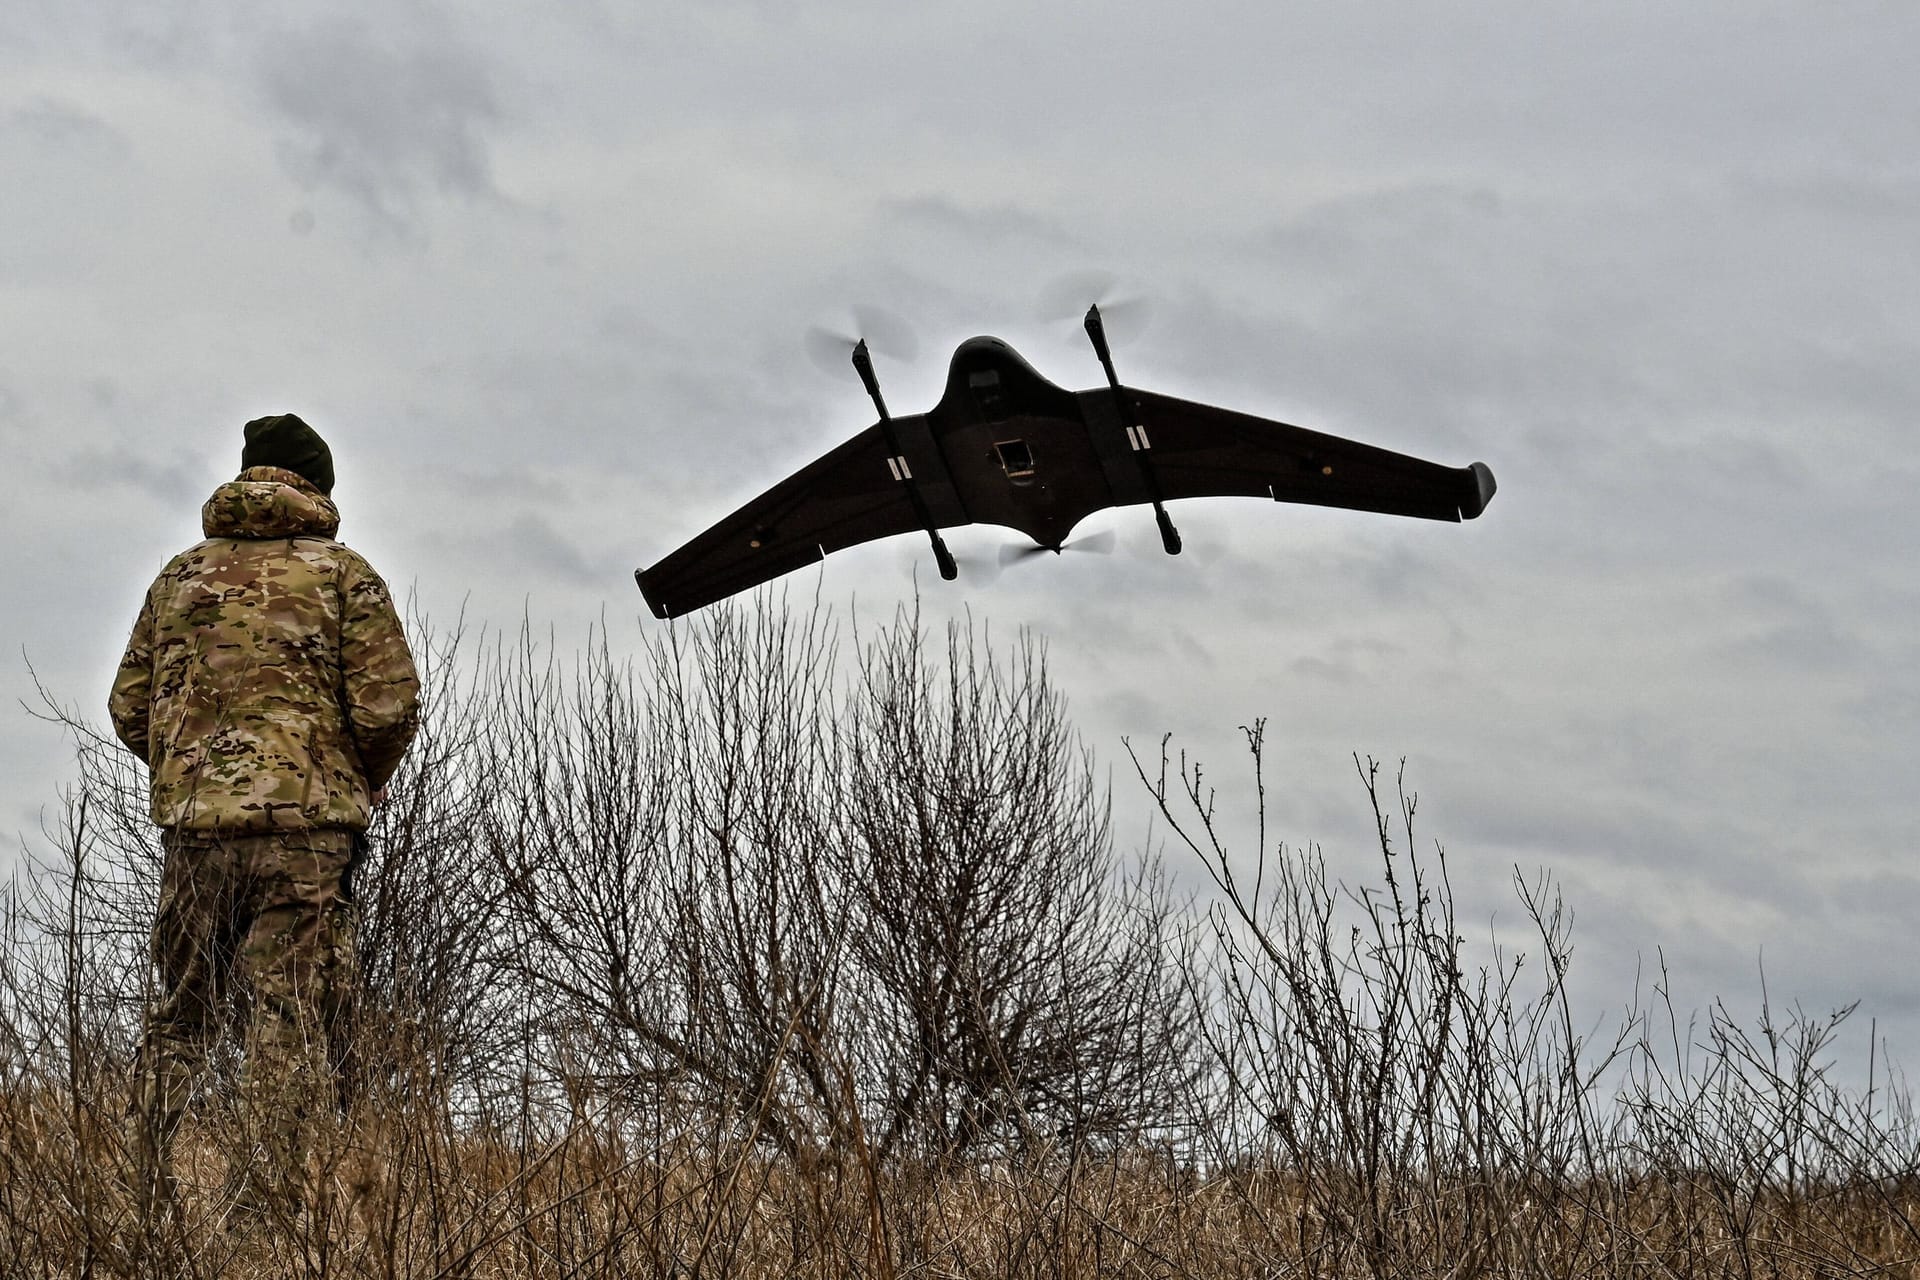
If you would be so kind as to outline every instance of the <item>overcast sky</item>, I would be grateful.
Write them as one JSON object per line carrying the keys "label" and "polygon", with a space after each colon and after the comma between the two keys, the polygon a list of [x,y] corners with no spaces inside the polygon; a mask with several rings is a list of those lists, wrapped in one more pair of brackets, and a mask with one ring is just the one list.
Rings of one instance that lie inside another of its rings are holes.
{"label": "overcast sky", "polygon": [[[30,698],[27,659],[59,696],[96,714],[144,587],[167,556],[198,537],[198,504],[234,471],[246,418],[297,410],[333,444],[344,537],[436,616],[515,626],[524,612],[574,638],[603,614],[618,646],[653,631],[630,574],[873,419],[856,378],[812,365],[802,335],[869,303],[913,322],[918,358],[878,361],[895,412],[930,406],[958,340],[994,332],[1073,389],[1102,376],[1077,329],[1035,315],[1042,289],[1064,273],[1105,268],[1157,300],[1150,325],[1117,353],[1123,380],[1457,464],[1486,460],[1502,487],[1484,518],[1460,527],[1229,499],[1174,504],[1186,553],[1166,558],[1144,509],[1101,513],[1082,528],[1118,531],[1117,555],[1038,557],[988,585],[940,583],[914,538],[848,551],[790,581],[879,618],[910,593],[917,558],[930,617],[969,606],[1000,635],[1037,630],[1082,727],[1135,815],[1121,742],[1172,734],[1208,758],[1232,801],[1238,724],[1270,716],[1270,827],[1353,879],[1373,872],[1350,753],[1407,759],[1428,836],[1445,842],[1469,920],[1513,922],[1511,869],[1554,871],[1577,915],[1575,969],[1594,1016],[1627,1000],[1636,964],[1664,952],[1686,1000],[1757,1009],[1761,956],[1775,1002],[1861,1003],[1908,1064],[1920,1053],[1915,837],[1920,810],[1920,513],[1920,91],[1920,10],[1904,5],[1181,4],[506,4],[149,5],[10,0],[0,42],[0,692]],[[11,710],[0,738],[0,824],[17,850],[68,771],[59,734]],[[1012,535],[982,527],[949,535],[957,552],[990,558]]]}

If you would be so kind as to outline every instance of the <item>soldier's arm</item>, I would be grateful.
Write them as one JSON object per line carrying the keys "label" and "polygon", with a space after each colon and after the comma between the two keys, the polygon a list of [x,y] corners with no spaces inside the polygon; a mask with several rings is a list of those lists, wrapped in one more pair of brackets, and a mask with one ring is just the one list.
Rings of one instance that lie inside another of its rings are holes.
{"label": "soldier's arm", "polygon": [[136,619],[111,689],[108,705],[111,721],[119,739],[143,760],[151,760],[149,735],[151,711],[153,640],[154,627],[151,590]]}
{"label": "soldier's arm", "polygon": [[344,580],[341,657],[347,719],[372,792],[385,787],[414,738],[418,719],[419,678],[387,585],[368,564],[353,555]]}

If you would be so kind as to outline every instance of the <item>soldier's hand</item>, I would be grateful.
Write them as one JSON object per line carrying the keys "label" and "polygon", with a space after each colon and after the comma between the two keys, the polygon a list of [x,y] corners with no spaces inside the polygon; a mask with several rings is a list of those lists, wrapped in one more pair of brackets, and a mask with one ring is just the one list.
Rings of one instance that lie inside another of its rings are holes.
{"label": "soldier's hand", "polygon": [[388,798],[388,788],[382,787],[373,792],[370,802],[372,808],[378,808],[384,805]]}

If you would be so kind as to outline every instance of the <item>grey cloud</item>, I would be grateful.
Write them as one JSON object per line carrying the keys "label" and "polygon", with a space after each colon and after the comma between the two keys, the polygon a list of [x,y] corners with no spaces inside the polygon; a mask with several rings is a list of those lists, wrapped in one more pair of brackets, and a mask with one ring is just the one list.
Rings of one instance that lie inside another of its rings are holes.
{"label": "grey cloud", "polygon": [[556,506],[564,505],[576,490],[562,475],[520,467],[493,467],[444,464],[440,472],[455,490],[470,499],[483,499],[494,502],[507,500]]}
{"label": "grey cloud", "polygon": [[60,484],[83,490],[99,491],[114,488],[131,488],[173,507],[197,507],[208,487],[209,468],[205,459],[179,450],[157,457],[122,447],[113,450],[87,450],[70,456],[49,466],[50,478]]}
{"label": "grey cloud", "polygon": [[1381,666],[1403,660],[1408,652],[1403,646],[1377,639],[1340,637],[1328,642],[1323,652],[1294,659],[1289,665],[1289,670],[1301,676],[1341,686],[1353,685]]}
{"label": "grey cloud", "polygon": [[69,101],[43,95],[34,98],[0,118],[0,131],[13,132],[46,146],[67,149],[90,149],[96,152],[120,156],[130,152],[130,145],[125,135],[101,117]]}
{"label": "grey cloud", "polygon": [[1909,226],[1914,218],[1920,217],[1920,182],[1910,177],[1865,174],[1840,170],[1804,170],[1787,173],[1739,172],[1726,180],[1731,194],[1740,200],[1769,203],[1792,208],[1819,218],[1838,216],[1850,219],[1874,220],[1891,219]]}
{"label": "grey cloud", "polygon": [[601,307],[594,321],[594,336],[607,341],[624,344],[660,341],[667,331],[633,304],[626,302],[612,302]]}
{"label": "grey cloud", "polygon": [[[1666,428],[1701,412],[1744,423],[1801,411],[1831,439],[1831,422],[1857,423],[1863,408],[1888,414],[1920,394],[1920,376],[1889,348],[1887,311],[1907,304],[1897,234],[1884,225],[1853,246],[1809,235],[1805,219],[1743,204],[1716,187],[1599,200],[1527,187],[1510,193],[1484,183],[1389,184],[1311,204],[1245,239],[1249,306],[1201,296],[1187,303],[1198,346],[1227,333],[1224,365],[1286,371],[1305,385],[1341,378],[1352,402],[1448,432],[1520,403],[1558,420],[1658,424]],[[1892,272],[1864,270],[1879,253]],[[1254,331],[1231,336],[1235,322]]]}
{"label": "grey cloud", "polygon": [[1492,796],[1484,793],[1476,804],[1464,805],[1454,796],[1451,806],[1461,814],[1453,834],[1483,849],[1552,850],[1557,858],[1593,859],[1650,869],[1698,867],[1734,841],[1718,836],[1704,839],[1700,833],[1643,802],[1621,799],[1572,805],[1559,795],[1546,800],[1508,794],[1501,797],[1503,808],[1486,803]]}
{"label": "grey cloud", "polygon": [[1870,650],[1839,618],[1834,607],[1815,599],[1806,587],[1772,575],[1743,575],[1725,592],[1737,635],[1724,651],[1731,657],[1753,657],[1792,671],[1811,672],[1848,667],[1872,657]]}
{"label": "grey cloud", "polygon": [[1829,618],[1813,617],[1769,627],[1738,642],[1729,650],[1734,656],[1755,656],[1783,670],[1801,673],[1826,669],[1849,668],[1867,654],[1855,637]]}
{"label": "grey cloud", "polygon": [[[1685,942],[1697,948],[1710,939],[1730,951],[1746,939],[1735,920],[1750,918],[1787,920],[1827,901],[1825,874],[1768,845],[1757,832],[1710,820],[1693,825],[1670,817],[1653,804],[1625,800],[1584,808],[1580,799],[1561,792],[1552,798],[1552,812],[1525,797],[1500,796],[1510,811],[1495,812],[1483,794],[1464,806],[1460,795],[1448,795],[1449,808],[1457,815],[1447,834],[1449,846],[1485,865],[1497,857],[1522,866],[1546,865],[1582,885],[1575,905],[1597,907],[1605,918],[1618,920],[1623,909],[1632,911],[1632,926],[1619,929],[1619,938],[1639,947]],[[1687,939],[1672,936],[1656,920],[1656,913],[1630,896],[1615,897],[1611,903],[1586,901],[1628,872],[1664,909],[1690,912],[1696,921]]]}
{"label": "grey cloud", "polygon": [[244,35],[250,22],[216,0],[180,0],[163,5],[114,5],[113,22],[100,24],[107,30],[106,46],[141,66],[169,73],[204,67],[231,38]]}
{"label": "grey cloud", "polygon": [[8,0],[6,23],[0,25],[0,53],[45,65],[65,57],[97,67],[104,60],[130,64],[145,71],[174,74],[204,69],[230,38],[250,25],[250,14],[220,0],[175,0],[159,5],[115,2],[78,8],[61,0]]}
{"label": "grey cloud", "polygon": [[984,241],[1024,240],[1057,247],[1074,245],[1079,241],[1060,222],[1023,206],[1007,203],[983,206],[968,206],[941,194],[925,194],[912,197],[887,201],[883,206],[884,213],[903,222]]}
{"label": "grey cloud", "polygon": [[[556,403],[587,407],[594,422],[617,423],[629,415],[642,383],[642,372],[617,349],[563,349],[541,351],[499,351],[475,357],[469,364],[469,377],[485,391],[507,421],[517,423],[545,420]],[[577,423],[564,423],[564,437],[577,438]]]}
{"label": "grey cloud", "polygon": [[1467,237],[1499,237],[1506,205],[1497,191],[1484,185],[1463,186],[1440,183],[1415,183],[1344,195],[1311,205],[1265,232],[1266,246],[1289,260],[1314,261],[1330,274],[1349,275],[1370,269],[1381,247],[1410,241],[1443,239],[1456,243]]}
{"label": "grey cloud", "polygon": [[[1885,734],[1915,735],[1920,732],[1920,682],[1908,674],[1870,682],[1866,693],[1843,704],[1842,709],[1847,719],[1869,731]],[[1902,670],[1913,671],[1913,666],[1909,663]]]}
{"label": "grey cloud", "polygon": [[337,21],[268,42],[257,66],[262,90],[287,127],[275,147],[284,170],[305,189],[331,188],[362,206],[382,226],[405,233],[413,230],[422,196],[430,191],[476,199],[497,198],[487,135],[501,120],[494,82],[486,66],[452,41],[419,42],[410,47],[392,47],[355,22]]}
{"label": "grey cloud", "polygon": [[600,586],[610,580],[610,575],[599,570],[542,515],[523,514],[512,521],[505,531],[505,544],[509,555],[516,561],[530,569],[558,576],[578,584]]}
{"label": "grey cloud", "polygon": [[25,400],[8,379],[0,379],[0,432],[12,434],[23,429],[26,421]]}
{"label": "grey cloud", "polygon": [[1828,917],[1827,924],[1837,936],[1845,936],[1856,922],[1871,922],[1897,936],[1909,936],[1915,920],[1920,918],[1920,875],[1898,874],[1889,871],[1866,875],[1836,877],[1825,883],[1820,898],[1822,913]]}
{"label": "grey cloud", "polygon": [[1473,580],[1440,556],[1415,548],[1411,543],[1395,541],[1383,547],[1338,553],[1335,573],[1363,584],[1373,603],[1398,607],[1436,605],[1462,596],[1476,589]]}

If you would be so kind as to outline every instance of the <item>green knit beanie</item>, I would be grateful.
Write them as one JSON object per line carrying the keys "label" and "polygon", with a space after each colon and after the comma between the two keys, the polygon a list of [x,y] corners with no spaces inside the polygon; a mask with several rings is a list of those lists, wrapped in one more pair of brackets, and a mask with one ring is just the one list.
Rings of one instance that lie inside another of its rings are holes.
{"label": "green knit beanie", "polygon": [[241,462],[242,469],[259,466],[273,466],[293,471],[309,481],[323,494],[330,495],[335,479],[331,451],[318,433],[296,414],[279,414],[255,419],[245,425],[245,441]]}

